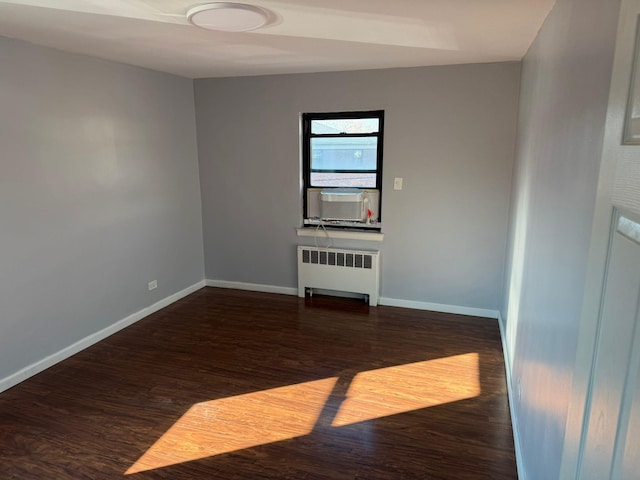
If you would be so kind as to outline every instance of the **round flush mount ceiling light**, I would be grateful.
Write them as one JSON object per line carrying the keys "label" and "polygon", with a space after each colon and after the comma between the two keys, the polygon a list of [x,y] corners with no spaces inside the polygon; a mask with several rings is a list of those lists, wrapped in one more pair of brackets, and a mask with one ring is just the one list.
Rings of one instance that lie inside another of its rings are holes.
{"label": "round flush mount ceiling light", "polygon": [[247,4],[228,2],[215,2],[206,4],[194,6],[188,10],[187,15],[189,22],[196,26],[206,29],[213,30],[231,32],[242,32],[254,30],[263,26],[267,23],[268,17],[267,12],[256,6]]}

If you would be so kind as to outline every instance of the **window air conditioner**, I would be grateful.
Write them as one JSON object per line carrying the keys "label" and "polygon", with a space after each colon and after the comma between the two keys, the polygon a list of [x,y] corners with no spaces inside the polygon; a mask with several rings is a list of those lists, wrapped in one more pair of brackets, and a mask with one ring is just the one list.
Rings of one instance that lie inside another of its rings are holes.
{"label": "window air conditioner", "polygon": [[320,192],[321,216],[321,220],[344,221],[356,221],[360,222],[365,220],[364,203],[364,192],[358,189],[352,188],[332,188],[330,189],[324,189]]}

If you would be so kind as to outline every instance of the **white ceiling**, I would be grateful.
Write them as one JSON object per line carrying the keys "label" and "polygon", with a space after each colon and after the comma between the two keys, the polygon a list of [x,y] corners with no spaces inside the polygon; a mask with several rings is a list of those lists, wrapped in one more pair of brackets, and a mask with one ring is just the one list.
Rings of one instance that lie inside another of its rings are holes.
{"label": "white ceiling", "polygon": [[239,0],[267,9],[273,17],[267,26],[253,32],[226,33],[203,30],[189,24],[184,15],[191,6],[209,2],[201,0],[0,0],[0,35],[60,49],[154,69],[192,78],[351,70],[521,60],[556,0],[255,0]]}

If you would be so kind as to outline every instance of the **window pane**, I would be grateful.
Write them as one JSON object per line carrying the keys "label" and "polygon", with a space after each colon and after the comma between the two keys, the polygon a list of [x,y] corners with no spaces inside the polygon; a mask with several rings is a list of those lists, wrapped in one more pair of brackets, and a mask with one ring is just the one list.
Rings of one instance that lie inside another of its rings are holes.
{"label": "window pane", "polygon": [[357,171],[376,170],[377,164],[377,137],[342,137],[320,138],[311,138],[311,170],[346,170]]}
{"label": "window pane", "polygon": [[379,132],[379,118],[357,118],[355,119],[337,119],[315,120],[311,120],[311,132],[314,134],[336,134],[347,133],[351,134],[358,133],[375,133]]}
{"label": "window pane", "polygon": [[318,173],[311,172],[311,186],[318,187],[349,187],[372,188],[376,187],[376,173]]}

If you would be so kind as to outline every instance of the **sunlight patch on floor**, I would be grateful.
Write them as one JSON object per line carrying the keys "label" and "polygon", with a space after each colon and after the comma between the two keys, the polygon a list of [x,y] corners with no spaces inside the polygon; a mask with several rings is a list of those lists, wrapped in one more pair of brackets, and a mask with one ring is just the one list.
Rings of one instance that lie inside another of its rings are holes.
{"label": "sunlight patch on floor", "polygon": [[317,427],[339,427],[480,396],[479,359],[477,352],[361,372],[351,379],[343,378],[344,385],[339,385],[340,377],[334,377],[209,401],[195,404],[152,446],[126,471],[127,475],[308,435]]}
{"label": "sunlight patch on floor", "polygon": [[407,412],[475,397],[481,394],[478,359],[478,353],[465,354],[362,372],[354,377],[339,411],[331,424],[336,427]]}
{"label": "sunlight patch on floor", "polygon": [[303,436],[312,431],[327,399],[331,393],[338,378],[327,378],[320,380],[282,387],[195,404],[131,467],[124,473],[131,474],[213,456],[265,444]]}

